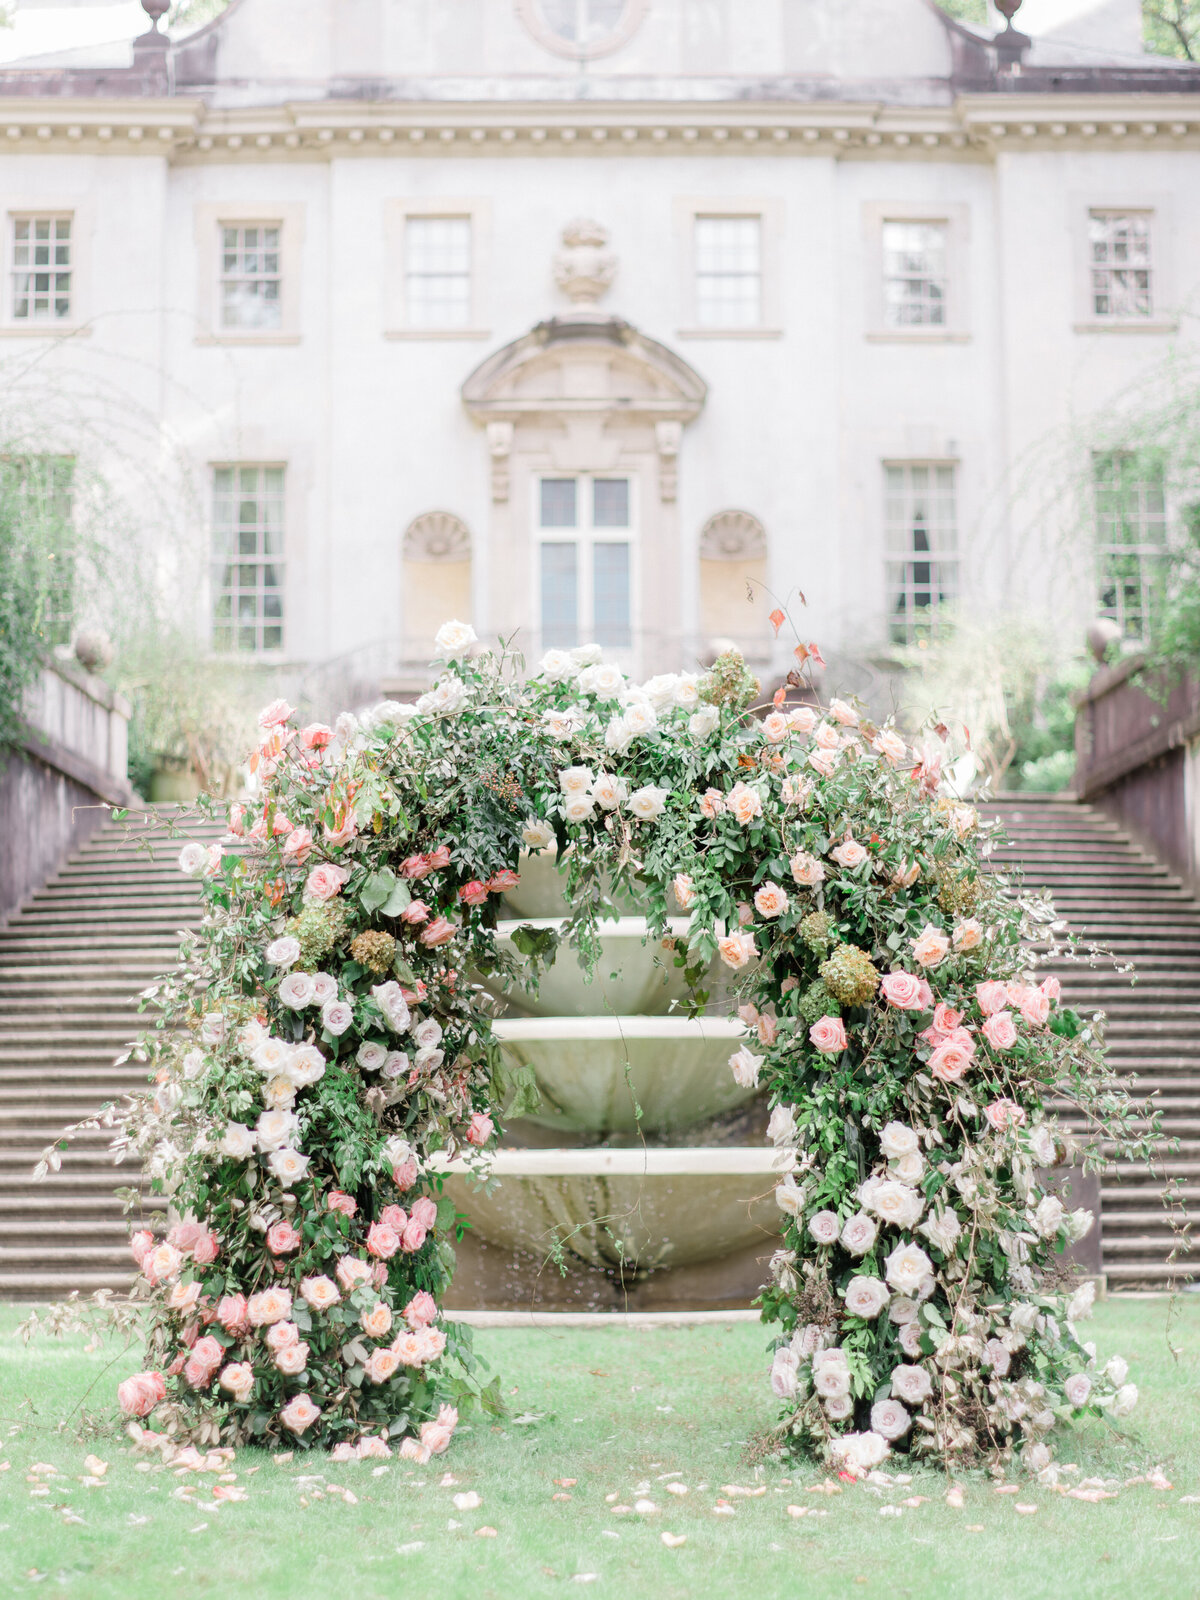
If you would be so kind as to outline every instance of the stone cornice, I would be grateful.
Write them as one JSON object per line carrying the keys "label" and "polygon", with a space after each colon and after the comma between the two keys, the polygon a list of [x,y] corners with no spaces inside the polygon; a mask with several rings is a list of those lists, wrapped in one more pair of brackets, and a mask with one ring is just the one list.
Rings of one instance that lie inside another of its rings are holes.
{"label": "stone cornice", "polygon": [[94,153],[161,154],[174,161],[225,162],[435,154],[540,155],[692,153],[710,156],[739,153],[810,153],[843,158],[992,159],[999,150],[1200,145],[1200,94],[965,94],[943,107],[907,107],[878,103],[766,101],[665,103],[575,102],[306,101],[261,108],[208,108],[200,98],[123,98],[67,99],[49,96],[0,96],[0,149],[28,151],[87,149]]}

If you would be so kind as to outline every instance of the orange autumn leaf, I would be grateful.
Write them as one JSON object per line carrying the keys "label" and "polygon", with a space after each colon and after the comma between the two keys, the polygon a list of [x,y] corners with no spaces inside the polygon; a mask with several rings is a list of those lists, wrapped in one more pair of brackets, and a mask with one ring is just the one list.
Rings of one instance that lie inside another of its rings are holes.
{"label": "orange autumn leaf", "polygon": [[784,611],[776,607],[769,615],[769,620],[772,624],[774,628],[775,636],[778,637],[781,627],[786,619]]}

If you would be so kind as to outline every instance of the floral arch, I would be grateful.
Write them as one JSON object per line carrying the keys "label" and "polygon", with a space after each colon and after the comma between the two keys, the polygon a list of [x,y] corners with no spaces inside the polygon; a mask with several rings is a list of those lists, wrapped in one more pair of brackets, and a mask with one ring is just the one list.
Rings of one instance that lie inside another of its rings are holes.
{"label": "floral arch", "polygon": [[[448,1162],[485,1173],[505,1106],[528,1088],[509,1079],[474,973],[529,975],[495,940],[496,906],[529,852],[557,846],[573,904],[570,937],[589,946],[609,895],[634,887],[661,929],[670,908],[690,917],[674,957],[696,987],[714,956],[738,976],[745,1039],[729,1061],[732,1073],[769,1089],[785,1237],[762,1294],[781,1446],[821,1454],[858,1473],[898,1450],[945,1462],[1012,1456],[1050,1472],[1054,1428],[1083,1411],[1122,1414],[1136,1397],[1119,1361],[1100,1371],[1074,1325],[1089,1307],[1088,1289],[1063,1288],[1053,1256],[1090,1225],[1043,1178],[1074,1144],[1047,1115],[1048,1097],[1068,1091],[1106,1137],[1132,1149],[1134,1106],[1110,1090],[1091,1026],[1061,1005],[1054,980],[1034,983],[1025,942],[1038,909],[984,870],[985,837],[974,809],[941,792],[936,741],[917,749],[846,701],[750,709],[759,688],[735,654],[702,675],[671,674],[635,686],[593,648],[549,652],[528,679],[456,622],[440,629],[437,682],[413,707],[384,702],[365,718],[299,728],[283,702],[263,711],[253,805],[234,805],[223,844],[185,846],[180,865],[204,880],[209,914],[177,977],[158,991],[154,1089],[134,1105],[123,1134],[179,1217],[164,1237],[144,1229],[132,1239],[151,1320],[148,1369],[120,1387],[123,1409],[154,1424],[142,1442],[298,1441],[361,1455],[444,1451],[464,1405],[498,1403],[476,1378],[467,1330],[440,1315],[462,1218],[440,1189]],[[534,968],[553,957],[554,935],[529,929],[522,956]],[[798,645],[795,687],[816,647]]]}

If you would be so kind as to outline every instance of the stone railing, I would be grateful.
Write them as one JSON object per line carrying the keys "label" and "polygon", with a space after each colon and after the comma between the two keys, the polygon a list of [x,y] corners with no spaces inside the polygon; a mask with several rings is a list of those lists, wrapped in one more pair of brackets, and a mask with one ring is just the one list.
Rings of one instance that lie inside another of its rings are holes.
{"label": "stone railing", "polygon": [[1158,677],[1139,678],[1145,659],[1136,654],[1099,670],[1077,700],[1075,789],[1080,799],[1098,806],[1123,824],[1141,843],[1192,883],[1200,882],[1200,684],[1191,673],[1173,681]]}
{"label": "stone railing", "polygon": [[23,700],[24,728],[19,747],[0,757],[0,828],[6,846],[0,853],[0,917],[4,916],[51,874],[67,852],[92,834],[103,823],[110,807],[128,804],[134,797],[127,778],[127,738],[130,704],[110,686],[72,662],[57,660],[50,662]]}

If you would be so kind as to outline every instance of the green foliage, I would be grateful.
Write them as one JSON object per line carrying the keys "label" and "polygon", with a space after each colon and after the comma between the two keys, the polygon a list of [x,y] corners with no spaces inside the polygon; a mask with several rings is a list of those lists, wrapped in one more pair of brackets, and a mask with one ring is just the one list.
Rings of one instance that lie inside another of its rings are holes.
{"label": "green foliage", "polygon": [[987,0],[937,0],[946,13],[960,21],[983,25],[988,22]]}
{"label": "green foliage", "polygon": [[1149,51],[1194,62],[1200,56],[1200,3],[1196,0],[1142,0],[1145,44]]}
{"label": "green foliage", "polygon": [[69,473],[64,486],[63,464],[58,457],[0,457],[0,750],[14,744],[22,728],[21,707],[26,690],[35,682],[52,647],[69,639],[73,604],[74,570],[77,554],[69,512]]}

